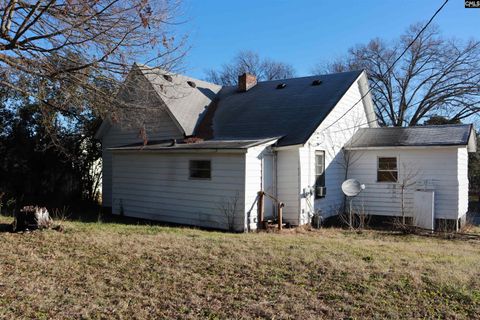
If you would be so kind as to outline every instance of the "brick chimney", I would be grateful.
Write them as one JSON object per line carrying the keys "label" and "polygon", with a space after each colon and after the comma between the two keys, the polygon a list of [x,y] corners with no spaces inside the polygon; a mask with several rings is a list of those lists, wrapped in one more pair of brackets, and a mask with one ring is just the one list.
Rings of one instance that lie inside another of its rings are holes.
{"label": "brick chimney", "polygon": [[257,81],[256,76],[253,75],[248,73],[241,74],[243,75],[238,76],[238,90],[241,92],[246,92],[257,84]]}

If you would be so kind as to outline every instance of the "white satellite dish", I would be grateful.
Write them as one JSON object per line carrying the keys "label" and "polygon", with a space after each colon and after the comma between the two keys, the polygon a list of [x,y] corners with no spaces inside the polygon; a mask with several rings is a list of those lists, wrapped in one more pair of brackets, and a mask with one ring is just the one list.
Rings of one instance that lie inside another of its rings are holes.
{"label": "white satellite dish", "polygon": [[343,192],[346,196],[353,197],[357,196],[361,191],[365,189],[365,185],[360,183],[358,180],[354,179],[349,179],[343,182],[341,187]]}

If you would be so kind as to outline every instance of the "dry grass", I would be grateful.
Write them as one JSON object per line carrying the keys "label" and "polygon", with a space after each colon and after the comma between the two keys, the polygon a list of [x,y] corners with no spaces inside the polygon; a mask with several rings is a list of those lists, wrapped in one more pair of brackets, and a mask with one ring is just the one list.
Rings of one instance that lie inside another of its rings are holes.
{"label": "dry grass", "polygon": [[[0,318],[104,318],[127,319],[162,318],[274,318],[278,319],[341,318],[475,318],[480,316],[480,240],[443,240],[431,237],[401,236],[372,231],[360,234],[334,229],[298,232],[249,234],[230,234],[192,229],[91,223],[66,223],[66,232],[47,231],[22,234],[0,233]],[[0,217],[0,223],[9,223],[12,219]]]}

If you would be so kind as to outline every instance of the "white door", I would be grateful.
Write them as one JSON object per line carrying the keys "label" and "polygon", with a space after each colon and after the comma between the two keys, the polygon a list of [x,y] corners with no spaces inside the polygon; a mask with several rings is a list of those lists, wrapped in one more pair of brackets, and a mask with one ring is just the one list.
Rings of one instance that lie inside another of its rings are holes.
{"label": "white door", "polygon": [[[273,154],[264,154],[262,161],[262,190],[267,193],[275,197],[276,197],[276,192],[274,186],[274,158]],[[264,199],[265,203],[264,210],[264,215],[265,219],[272,219],[274,215],[275,205],[274,201],[266,195]]]}
{"label": "white door", "polygon": [[414,225],[421,228],[430,230],[434,230],[434,191],[422,191],[416,190],[414,193]]}

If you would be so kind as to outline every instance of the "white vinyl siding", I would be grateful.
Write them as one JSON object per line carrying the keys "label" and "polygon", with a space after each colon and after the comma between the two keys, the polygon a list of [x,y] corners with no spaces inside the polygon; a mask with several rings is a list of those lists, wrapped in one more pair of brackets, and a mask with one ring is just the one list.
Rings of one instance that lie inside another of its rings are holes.
{"label": "white vinyl siding", "polygon": [[[112,185],[112,157],[111,152],[106,149],[113,147],[121,146],[133,143],[139,143],[143,141],[139,136],[139,129],[127,128],[123,128],[118,125],[113,125],[104,136],[102,140],[102,205],[105,207],[111,207]],[[183,136],[166,112],[160,109],[159,110],[159,120],[158,122],[146,125],[146,130],[149,140],[159,140],[175,138],[182,138]]]}
{"label": "white vinyl siding", "polygon": [[[358,207],[362,206],[367,214],[393,216],[401,216],[401,184],[405,181],[408,185],[404,193],[405,212],[406,216],[413,216],[413,194],[416,181],[428,180],[433,185],[435,192],[435,218],[456,219],[459,213],[459,188],[459,177],[458,173],[457,162],[458,148],[454,147],[442,148],[435,148],[427,147],[425,148],[397,149],[393,148],[385,149],[351,151],[356,158],[354,165],[350,167],[348,178],[353,178],[358,180],[366,186],[365,190],[355,198],[354,204]],[[391,157],[398,158],[398,183],[377,182],[377,157]],[[462,191],[463,195],[469,192]]]}
{"label": "white vinyl siding", "polygon": [[[183,138],[183,134],[176,124],[172,119],[165,109],[162,101],[156,94],[147,79],[137,71],[132,71],[127,77],[126,83],[129,83],[129,89],[119,93],[119,99],[126,101],[137,101],[141,105],[159,109],[154,113],[156,118],[145,122],[146,134],[148,140],[158,140],[178,138]],[[127,120],[121,125],[117,123],[111,125],[102,138],[102,206],[107,207],[112,207],[112,155],[108,148],[121,146],[129,144],[142,142],[143,140],[139,135],[140,130],[142,125],[138,118],[135,120],[134,110],[131,110],[132,119]]]}
{"label": "white vinyl siding", "polygon": [[[174,154],[143,152],[128,153],[122,152],[115,152],[113,156],[113,213],[167,222],[208,227],[228,229],[227,218],[221,210],[222,204],[237,200],[235,216],[235,230],[240,231],[244,230],[245,220],[245,154],[200,154],[196,153]],[[208,157],[211,161],[211,180],[195,180],[189,179],[189,160],[203,160]]]}
{"label": "white vinyl siding", "polygon": [[[360,101],[362,96],[360,93],[358,82],[354,82],[335,107],[317,129],[305,146],[300,148],[301,182],[299,189],[302,193],[304,189],[313,187],[315,183],[315,152],[319,150],[325,151],[325,175],[326,197],[315,199],[313,195],[305,197],[301,196],[301,223],[308,223],[311,215],[319,210],[324,218],[337,214],[343,203],[344,197],[341,186],[345,178],[346,161],[343,155],[342,149],[346,142],[349,141],[356,131],[361,127],[376,126],[376,124],[367,119],[368,106],[364,106],[365,101]],[[365,76],[363,72],[359,79]]]}
{"label": "white vinyl siding", "polygon": [[285,207],[283,209],[283,221],[296,225],[303,223],[299,219],[300,184],[299,173],[299,149],[296,148],[280,150],[277,153],[277,195],[279,200],[285,203]]}

